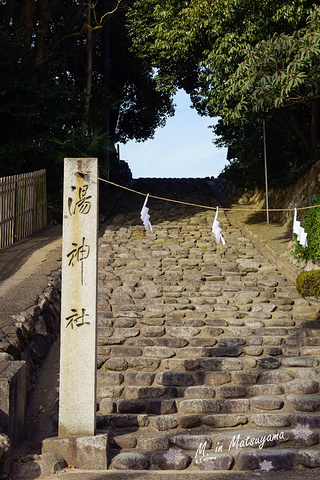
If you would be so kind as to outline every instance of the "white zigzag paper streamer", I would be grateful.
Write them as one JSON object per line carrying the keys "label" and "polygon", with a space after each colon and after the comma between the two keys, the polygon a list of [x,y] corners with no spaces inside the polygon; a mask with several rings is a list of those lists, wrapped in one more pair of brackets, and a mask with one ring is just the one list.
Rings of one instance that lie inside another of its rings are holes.
{"label": "white zigzag paper streamer", "polygon": [[148,200],[149,194],[148,194],[141,210],[140,217],[144,225],[146,230],[150,229],[151,233],[153,233],[153,229],[151,224],[150,221],[150,215],[148,214],[149,210],[146,206]]}
{"label": "white zigzag paper streamer", "polygon": [[297,221],[297,210],[295,207],[294,212],[293,231],[293,233],[297,235],[297,239],[298,241],[302,246],[304,248],[308,246],[307,243],[307,234],[304,229],[303,226],[302,228],[299,221]]}
{"label": "white zigzag paper streamer", "polygon": [[216,241],[219,245],[221,239],[221,242],[224,247],[226,242],[224,238],[221,234],[222,229],[219,227],[219,223],[221,223],[217,220],[218,216],[218,206],[217,208],[214,221],[213,223],[212,230],[213,234],[215,235]]}

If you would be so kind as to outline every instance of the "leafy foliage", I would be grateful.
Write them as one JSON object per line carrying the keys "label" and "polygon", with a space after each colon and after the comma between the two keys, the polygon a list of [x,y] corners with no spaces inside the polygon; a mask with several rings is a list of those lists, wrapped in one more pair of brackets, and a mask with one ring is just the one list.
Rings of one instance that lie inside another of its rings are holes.
{"label": "leafy foliage", "polygon": [[[255,142],[261,142],[258,124],[263,118],[269,124],[268,151],[269,173],[274,182],[293,181],[313,162],[320,145],[320,101],[318,97],[319,59],[319,7],[315,6],[313,0],[214,0],[136,0],[128,13],[128,23],[134,52],[156,69],[158,88],[169,93],[181,87],[189,93],[194,106],[201,115],[220,116],[225,127],[218,126],[221,144],[230,147],[233,156],[227,170],[235,178],[250,187],[260,182],[261,160],[261,147]],[[234,138],[230,139],[230,131],[234,131]],[[245,134],[240,133],[245,124]]]}
{"label": "leafy foliage", "polygon": [[[274,34],[271,38],[261,41],[253,48],[247,47],[244,61],[240,64],[235,73],[226,83],[225,90],[226,95],[225,100],[224,117],[231,120],[236,120],[246,115],[247,112],[268,112],[275,108],[302,102],[311,98],[318,97],[320,93],[319,81],[320,69],[319,57],[320,53],[320,7],[316,7],[308,18],[306,27],[294,32],[290,35],[282,34]],[[232,103],[237,104],[232,109]]]}
{"label": "leafy foliage", "polygon": [[320,297],[320,270],[313,270],[301,272],[298,276],[296,280],[296,285],[298,293],[304,298],[309,296]]}
{"label": "leafy foliage", "polygon": [[305,220],[303,223],[303,227],[307,234],[307,238],[308,246],[304,249],[296,240],[293,254],[295,258],[302,260],[310,260],[315,263],[320,261],[320,195],[315,195],[313,201],[312,205],[319,205],[319,209],[318,207],[306,210],[305,216]]}
{"label": "leafy foliage", "polygon": [[[166,117],[173,114],[172,100],[169,94],[157,91],[152,68],[130,51],[131,42],[125,26],[125,12],[132,1],[122,2],[115,0],[79,1],[45,0],[0,1],[0,66],[2,73],[0,80],[0,177],[41,168],[48,168],[49,190],[61,179],[62,172],[61,163],[64,156],[99,156],[100,165],[104,164],[106,154],[115,152],[114,143],[118,141],[126,142],[130,139],[141,141],[153,136],[155,129],[164,124]],[[89,96],[87,83],[89,76],[88,65],[89,50],[92,55],[92,84]],[[91,23],[87,12],[91,4]],[[91,44],[88,39],[91,32]]]}

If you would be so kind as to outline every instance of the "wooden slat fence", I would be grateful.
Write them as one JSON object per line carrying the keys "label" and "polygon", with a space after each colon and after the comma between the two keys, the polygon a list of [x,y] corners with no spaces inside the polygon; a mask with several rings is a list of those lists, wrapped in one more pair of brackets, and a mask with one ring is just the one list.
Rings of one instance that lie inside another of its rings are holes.
{"label": "wooden slat fence", "polygon": [[39,171],[5,177],[0,178],[0,250],[27,237],[47,226],[47,205],[46,182],[46,170],[39,170]]}

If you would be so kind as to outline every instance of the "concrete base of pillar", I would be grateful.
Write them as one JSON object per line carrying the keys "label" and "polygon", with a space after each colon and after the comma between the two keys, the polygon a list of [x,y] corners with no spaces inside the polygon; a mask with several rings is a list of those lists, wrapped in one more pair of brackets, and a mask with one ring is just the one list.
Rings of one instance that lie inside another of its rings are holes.
{"label": "concrete base of pillar", "polygon": [[53,437],[45,439],[42,443],[42,453],[56,452],[66,460],[67,464],[83,470],[106,470],[108,465],[108,433],[99,435],[82,437],[75,436],[59,437]]}

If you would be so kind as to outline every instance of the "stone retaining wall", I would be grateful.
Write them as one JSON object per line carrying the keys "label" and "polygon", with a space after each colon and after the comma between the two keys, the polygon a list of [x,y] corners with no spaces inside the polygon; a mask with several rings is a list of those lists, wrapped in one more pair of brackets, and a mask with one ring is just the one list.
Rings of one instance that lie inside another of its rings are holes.
{"label": "stone retaining wall", "polygon": [[0,449],[0,478],[6,478],[11,466],[11,458],[8,452],[15,448],[24,438],[25,432],[25,415],[28,397],[36,381],[39,367],[53,343],[58,337],[60,329],[60,305],[61,271],[52,273],[48,279],[48,286],[39,297],[36,304],[17,315],[8,318],[8,324],[0,329],[0,443],[2,437],[6,438],[7,446],[10,438],[11,449]]}
{"label": "stone retaining wall", "polygon": [[[313,196],[320,193],[320,161],[317,161],[310,169],[296,184],[282,189],[269,189],[269,209],[299,208],[311,205]],[[253,189],[255,190],[244,190],[234,186],[221,174],[217,180],[220,189],[224,196],[228,198],[233,202],[238,202],[239,204],[254,205],[258,207],[265,208],[265,190]],[[280,220],[285,224],[292,221],[292,211],[279,212],[271,213],[271,218],[274,222]],[[301,212],[299,221],[303,215]]]}

